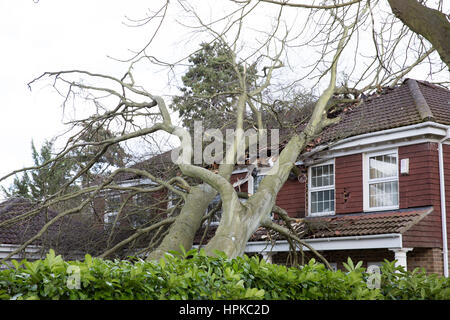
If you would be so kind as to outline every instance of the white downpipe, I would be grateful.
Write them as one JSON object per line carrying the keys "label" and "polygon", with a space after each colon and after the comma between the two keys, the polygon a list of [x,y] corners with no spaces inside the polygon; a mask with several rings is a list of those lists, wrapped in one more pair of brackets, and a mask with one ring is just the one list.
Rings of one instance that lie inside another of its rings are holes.
{"label": "white downpipe", "polygon": [[441,212],[442,230],[443,252],[444,276],[448,278],[448,250],[447,229],[446,208],[445,185],[444,165],[443,160],[443,148],[442,143],[446,140],[450,138],[450,128],[447,128],[447,134],[443,139],[439,141],[438,146],[439,167],[440,185],[440,192]]}

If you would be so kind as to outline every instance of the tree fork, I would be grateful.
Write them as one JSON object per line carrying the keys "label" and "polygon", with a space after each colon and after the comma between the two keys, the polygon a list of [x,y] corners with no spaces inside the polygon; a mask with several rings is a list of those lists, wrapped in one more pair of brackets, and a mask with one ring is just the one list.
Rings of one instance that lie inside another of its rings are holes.
{"label": "tree fork", "polygon": [[425,6],[415,0],[388,0],[390,6],[394,15],[406,25],[414,32],[423,36],[429,41],[438,52],[442,60],[450,70],[450,25],[445,14],[437,10]]}

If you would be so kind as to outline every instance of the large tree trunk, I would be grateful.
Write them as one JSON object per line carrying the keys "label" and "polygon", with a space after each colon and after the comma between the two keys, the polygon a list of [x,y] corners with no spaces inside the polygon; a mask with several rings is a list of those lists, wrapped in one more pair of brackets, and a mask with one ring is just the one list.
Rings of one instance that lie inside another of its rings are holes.
{"label": "large tree trunk", "polygon": [[200,228],[202,219],[210,202],[213,200],[217,193],[218,192],[205,183],[192,188],[179,215],[171,227],[168,235],[163,240],[156,250],[153,251],[148,255],[147,260],[158,260],[164,257],[164,254],[172,250],[179,251],[181,246],[188,251],[192,246],[196,232]]}
{"label": "large tree trunk", "polygon": [[234,258],[243,254],[248,240],[255,231],[264,221],[269,218],[275,204],[276,198],[279,191],[287,179],[292,168],[299,154],[306,144],[305,134],[300,134],[293,137],[289,142],[281,153],[278,162],[278,169],[271,175],[266,176],[261,183],[257,192],[244,204],[240,204],[239,200],[235,199],[235,204],[228,210],[224,211],[221,222],[214,236],[210,241],[205,248],[206,253],[214,256],[214,251],[218,250],[226,253],[228,257]]}
{"label": "large tree trunk", "polygon": [[450,70],[450,24],[445,14],[437,10],[425,6],[414,0],[388,0],[393,13],[398,18],[414,32],[421,35],[429,41],[438,52],[442,60]]}

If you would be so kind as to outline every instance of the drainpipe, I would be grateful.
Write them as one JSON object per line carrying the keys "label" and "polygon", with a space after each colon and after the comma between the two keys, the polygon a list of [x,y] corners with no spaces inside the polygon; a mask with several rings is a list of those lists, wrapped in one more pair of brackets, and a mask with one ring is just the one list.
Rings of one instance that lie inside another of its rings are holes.
{"label": "drainpipe", "polygon": [[445,137],[439,141],[438,146],[439,167],[440,185],[440,194],[441,212],[442,230],[443,252],[444,272],[444,276],[448,278],[448,250],[447,229],[446,208],[445,185],[444,169],[443,156],[443,148],[442,143],[446,140],[450,138],[450,128],[447,128],[447,132]]}

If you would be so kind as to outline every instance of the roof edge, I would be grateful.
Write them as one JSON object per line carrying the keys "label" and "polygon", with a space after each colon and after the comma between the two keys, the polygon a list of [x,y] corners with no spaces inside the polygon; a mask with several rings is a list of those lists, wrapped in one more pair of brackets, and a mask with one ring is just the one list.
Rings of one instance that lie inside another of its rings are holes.
{"label": "roof edge", "polygon": [[435,121],[435,118],[429,106],[418,85],[416,80],[412,79],[407,79],[407,84],[413,98],[416,108],[419,113],[422,120],[425,121]]}
{"label": "roof edge", "polygon": [[416,225],[427,216],[434,211],[434,207],[432,206],[430,206],[427,211],[421,214],[415,219],[399,230],[401,234],[405,233],[406,232],[414,226]]}

